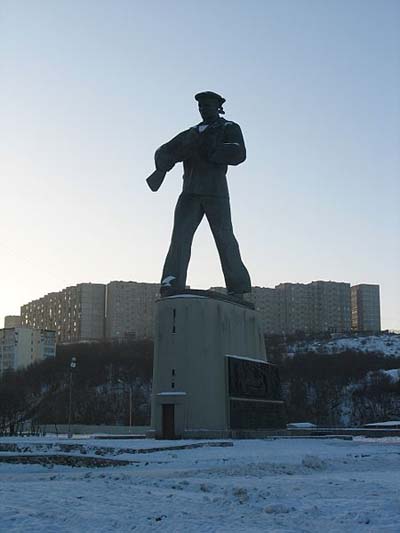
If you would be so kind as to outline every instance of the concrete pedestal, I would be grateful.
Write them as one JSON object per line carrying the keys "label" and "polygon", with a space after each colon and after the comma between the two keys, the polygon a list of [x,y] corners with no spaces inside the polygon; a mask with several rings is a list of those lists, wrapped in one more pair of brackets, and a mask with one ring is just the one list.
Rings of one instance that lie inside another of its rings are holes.
{"label": "concrete pedestal", "polygon": [[[205,296],[198,291],[192,293],[187,292],[163,298],[157,301],[152,404],[152,427],[157,438],[174,438],[187,437],[204,432],[209,435],[228,432],[235,425],[247,429],[248,410],[254,411],[254,405],[257,409],[276,407],[276,403],[283,404],[282,400],[268,398],[271,394],[271,380],[268,376],[272,366],[267,363],[264,338],[256,311],[247,305],[224,299],[219,295],[213,298],[208,291]],[[253,420],[252,425],[257,427],[258,421]],[[261,427],[268,425],[264,418]]]}

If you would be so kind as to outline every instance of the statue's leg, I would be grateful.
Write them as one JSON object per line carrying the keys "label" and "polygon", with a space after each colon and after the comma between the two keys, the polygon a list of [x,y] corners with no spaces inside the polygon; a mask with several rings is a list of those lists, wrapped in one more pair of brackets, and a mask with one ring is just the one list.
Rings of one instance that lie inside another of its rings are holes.
{"label": "statue's leg", "polygon": [[179,198],[175,209],[174,224],[170,247],[165,262],[162,275],[161,283],[165,288],[169,285],[175,289],[184,289],[186,284],[187,270],[191,253],[191,247],[194,234],[204,215],[204,211],[199,197],[195,195],[191,195],[182,193]]}
{"label": "statue's leg", "polygon": [[239,246],[233,232],[229,198],[225,197],[206,197],[203,202],[204,209],[212,231],[217,247],[220,259],[228,293],[241,294],[251,292],[251,283],[249,274],[241,259]]}

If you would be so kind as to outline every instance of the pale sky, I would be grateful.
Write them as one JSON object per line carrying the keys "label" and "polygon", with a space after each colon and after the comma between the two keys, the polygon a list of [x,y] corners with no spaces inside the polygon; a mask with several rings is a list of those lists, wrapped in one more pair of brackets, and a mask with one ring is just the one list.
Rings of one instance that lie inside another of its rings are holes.
{"label": "pale sky", "polygon": [[[121,280],[158,282],[170,239],[174,207],[181,188],[181,166],[177,165],[156,194],[149,190],[144,180],[153,170],[154,149],[179,132],[200,121],[193,95],[201,90],[213,90],[226,97],[225,117],[241,124],[249,157],[243,165],[229,168],[229,180],[234,228],[253,285],[272,287],[279,283],[325,280],[381,284],[382,328],[400,329],[400,3],[396,0],[168,0],[47,0],[0,0],[0,327],[5,314],[19,314],[20,306],[49,292],[82,282]],[[195,289],[224,284],[218,256],[207,222],[203,221],[194,239],[188,282]]]}

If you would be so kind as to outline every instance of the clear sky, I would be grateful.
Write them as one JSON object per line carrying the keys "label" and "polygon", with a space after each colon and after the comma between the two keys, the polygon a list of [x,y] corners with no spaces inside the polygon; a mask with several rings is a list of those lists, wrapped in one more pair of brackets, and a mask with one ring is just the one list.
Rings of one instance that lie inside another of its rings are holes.
{"label": "clear sky", "polygon": [[[200,121],[193,95],[202,90],[214,90],[226,97],[225,117],[241,124],[249,154],[246,163],[230,169],[229,178],[234,227],[253,285],[272,287],[281,282],[308,282],[319,279],[381,285],[382,327],[400,329],[400,3],[396,0],[168,0],[0,0],[0,324],[5,314],[18,314],[20,305],[53,291],[82,282],[105,282],[112,280],[159,281],[171,233],[174,204],[181,188],[181,166],[170,172],[158,193],[149,191],[144,179],[153,171],[153,150],[182,130]],[[187,282],[195,289],[224,284],[217,254],[206,220],[196,234]]]}

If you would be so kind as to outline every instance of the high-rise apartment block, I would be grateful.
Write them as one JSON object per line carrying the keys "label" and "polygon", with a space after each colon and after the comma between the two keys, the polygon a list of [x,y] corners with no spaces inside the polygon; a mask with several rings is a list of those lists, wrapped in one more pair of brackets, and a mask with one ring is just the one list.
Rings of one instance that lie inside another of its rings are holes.
{"label": "high-rise apartment block", "polygon": [[379,285],[367,284],[360,284],[351,287],[352,315],[352,326],[353,330],[361,332],[371,332],[373,333],[381,331],[380,302],[380,294]]}
{"label": "high-rise apartment block", "polygon": [[56,330],[57,342],[101,341],[104,337],[105,323],[105,285],[101,284],[83,283],[72,287],[68,287],[59,292],[50,293],[21,307],[21,320],[23,325],[38,329],[49,329]]}
{"label": "high-rise apartment block", "polygon": [[279,313],[280,325],[282,333],[291,334],[298,332],[313,333],[345,333],[351,331],[351,296],[349,283],[326,281],[314,281],[308,284],[294,283],[286,283],[275,286],[279,296]]}
{"label": "high-rise apartment block", "polygon": [[121,340],[145,338],[153,338],[154,323],[155,315],[155,301],[159,294],[160,285],[155,283],[139,283],[131,281],[126,282],[122,281],[112,281],[107,286],[106,321],[106,338],[113,340]]}
{"label": "high-rise apartment block", "polygon": [[56,343],[56,332],[43,329],[35,329],[24,327],[16,327],[14,328],[8,328],[0,329],[0,374],[10,370],[16,370],[24,368],[36,362],[55,357]]}
{"label": "high-rise apartment block", "polygon": [[272,288],[266,288],[255,286],[257,287],[252,287],[252,292],[246,295],[246,299],[254,304],[255,309],[259,311],[260,315],[262,330],[271,334],[277,334],[280,332],[279,309],[279,296],[277,291]]}
{"label": "high-rise apartment block", "polygon": [[345,333],[351,331],[351,309],[350,284],[333,281],[313,281],[309,283],[282,283],[274,288],[279,292],[279,312],[280,326],[283,333],[291,334],[301,331],[307,333]]}
{"label": "high-rise apartment block", "polygon": [[9,315],[4,317],[4,328],[12,328],[21,326],[21,316],[19,315]]}
{"label": "high-rise apartment block", "polygon": [[298,283],[284,283],[275,287],[278,301],[278,309],[279,333],[284,334],[290,334],[298,332],[302,332],[311,333],[311,308],[312,306],[311,293],[307,285]]}
{"label": "high-rise apartment block", "polygon": [[[130,281],[112,281],[108,285],[84,283],[45,296],[21,307],[21,324],[36,329],[47,329],[56,331],[57,342],[70,342],[153,338],[155,314],[155,302],[159,294],[160,285],[156,283],[141,283]],[[380,316],[379,285],[357,285],[351,288],[349,283],[328,281],[314,281],[308,284],[296,283],[281,283],[274,288],[252,287],[252,293],[245,295],[246,300],[251,301],[259,312],[263,330],[267,334],[295,334],[301,332],[308,334],[331,333],[346,333],[352,330],[380,332]],[[212,290],[226,292],[225,288],[213,286]],[[11,326],[13,317],[7,317],[7,324]]]}
{"label": "high-rise apartment block", "polygon": [[351,297],[350,284],[344,282],[322,281],[314,281],[307,285],[311,293],[311,300],[312,304],[311,313],[311,332],[317,332],[346,333],[351,331]]}
{"label": "high-rise apartment block", "polygon": [[[346,283],[327,281],[315,281],[308,284],[294,283],[282,283],[273,288],[253,287],[251,293],[245,296],[246,300],[251,301],[259,311],[263,329],[266,334],[292,334],[300,332],[309,333],[315,333],[332,332],[343,333],[351,331],[351,309],[350,284]],[[216,287],[211,289],[226,293],[226,288]]]}

